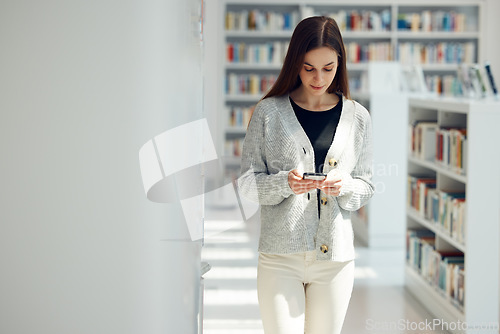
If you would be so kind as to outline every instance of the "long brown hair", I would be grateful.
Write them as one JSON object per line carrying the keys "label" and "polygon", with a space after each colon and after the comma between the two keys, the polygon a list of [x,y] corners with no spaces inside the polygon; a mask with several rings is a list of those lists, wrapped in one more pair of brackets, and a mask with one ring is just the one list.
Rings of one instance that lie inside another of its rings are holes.
{"label": "long brown hair", "polygon": [[335,20],[329,17],[321,16],[317,16],[304,19],[297,25],[292,35],[286,56],[280,73],[275,83],[263,99],[274,96],[280,96],[290,93],[301,85],[299,74],[307,52],[320,47],[328,47],[336,51],[338,58],[338,64],[337,71],[331,85],[327,90],[328,93],[341,92],[346,98],[350,99],[350,95],[348,81],[348,76],[346,66],[346,54],[344,45],[340,30]]}

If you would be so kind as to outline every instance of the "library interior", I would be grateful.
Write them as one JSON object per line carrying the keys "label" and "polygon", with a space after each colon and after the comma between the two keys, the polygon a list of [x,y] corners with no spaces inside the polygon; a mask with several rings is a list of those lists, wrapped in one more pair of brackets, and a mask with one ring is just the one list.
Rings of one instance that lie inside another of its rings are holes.
{"label": "library interior", "polygon": [[[181,0],[78,0],[70,1],[0,1],[0,116],[0,185],[0,334],[45,334],[265,334],[259,299],[261,249],[279,249],[271,256],[286,255],[260,231],[273,232],[279,244],[294,250],[294,239],[285,237],[302,226],[290,217],[300,216],[319,232],[302,234],[315,264],[353,245],[353,287],[341,332],[345,334],[414,333],[499,334],[500,326],[500,131],[493,129],[500,124],[500,0]],[[325,159],[324,170],[341,172],[344,189],[294,194],[292,169],[290,161],[310,161],[311,144],[296,113],[308,112],[300,100],[278,116],[270,102],[283,96],[264,97],[278,80],[296,27],[304,20],[317,15],[334,19],[342,35],[349,96],[339,96],[340,114],[332,146],[362,130],[371,138],[366,147],[353,140],[345,140],[345,154]],[[371,198],[351,211],[344,203],[360,189],[353,185],[371,185]],[[372,161],[363,169],[361,158],[352,163],[342,158],[371,150]],[[279,161],[264,161],[268,152],[290,152]],[[320,230],[330,232],[321,242],[317,240]],[[349,105],[360,106],[351,120]],[[280,216],[271,220],[269,212],[280,212]],[[289,141],[269,142],[279,136]]]}
{"label": "library interior", "polygon": [[[499,333],[499,267],[500,179],[497,175],[499,159],[493,156],[499,138],[494,129],[487,129],[500,121],[500,103],[495,82],[499,72],[500,59],[493,34],[496,18],[490,18],[489,11],[500,12],[499,6],[491,1],[283,1],[264,2],[222,1],[217,11],[217,52],[213,59],[218,64],[211,77],[218,78],[216,87],[209,88],[209,95],[215,95],[213,108],[218,124],[217,132],[219,147],[223,154],[224,184],[234,184],[239,177],[245,135],[255,107],[278,78],[294,27],[304,18],[319,15],[333,17],[340,28],[345,45],[351,97],[369,110],[373,127],[373,178],[375,193],[368,203],[351,215],[356,253],[354,286],[342,333]],[[204,327],[206,333],[263,333],[257,298],[257,273],[259,237],[259,207],[246,202],[243,196],[233,201],[233,189],[226,187],[207,196],[206,234],[222,237],[206,238],[201,258],[212,266],[204,276],[205,288]]]}

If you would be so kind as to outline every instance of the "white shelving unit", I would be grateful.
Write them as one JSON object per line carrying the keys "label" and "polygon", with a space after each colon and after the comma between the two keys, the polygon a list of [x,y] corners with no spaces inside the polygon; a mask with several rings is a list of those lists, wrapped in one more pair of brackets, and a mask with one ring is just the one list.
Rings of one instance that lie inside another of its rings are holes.
{"label": "white shelving unit", "polygon": [[[431,230],[436,236],[436,249],[445,251],[452,250],[463,252],[465,264],[464,307],[457,307],[449,297],[422,277],[412,266],[407,265],[405,272],[406,288],[437,318],[455,324],[459,321],[472,325],[490,325],[499,323],[499,254],[500,216],[498,208],[500,201],[500,157],[497,152],[500,141],[500,133],[496,127],[500,122],[500,103],[496,101],[434,98],[409,98],[409,122],[417,120],[435,120],[440,127],[463,127],[467,129],[466,158],[466,175],[459,174],[443,166],[408,155],[408,173],[435,176],[437,189],[462,191],[466,193],[465,228],[465,242],[459,242],[435,224],[425,219],[412,208],[407,208],[406,228],[421,228]],[[480,333],[498,333],[498,328],[481,329]],[[478,331],[470,328],[464,333],[476,333]],[[465,332],[451,329],[454,334]]]}
{"label": "white shelving unit", "polygon": [[408,98],[405,94],[374,91],[363,96],[355,97],[360,100],[362,104],[369,107],[372,120],[373,134],[373,175],[372,180],[375,186],[375,194],[367,205],[352,215],[352,221],[355,237],[365,245],[372,247],[394,248],[403,251],[405,231],[403,223],[405,216],[405,211],[406,149],[405,141],[406,135],[407,113],[400,111],[407,109]]}

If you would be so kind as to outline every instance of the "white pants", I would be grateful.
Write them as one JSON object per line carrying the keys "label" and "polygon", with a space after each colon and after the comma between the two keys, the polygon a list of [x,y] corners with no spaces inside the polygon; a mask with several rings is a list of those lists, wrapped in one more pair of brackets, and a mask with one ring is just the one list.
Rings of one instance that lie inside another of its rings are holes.
{"label": "white pants", "polygon": [[279,255],[260,253],[258,267],[258,297],[262,320],[265,334],[340,334],[352,292],[354,277],[354,260],[345,262],[317,261],[315,251],[288,255]]}

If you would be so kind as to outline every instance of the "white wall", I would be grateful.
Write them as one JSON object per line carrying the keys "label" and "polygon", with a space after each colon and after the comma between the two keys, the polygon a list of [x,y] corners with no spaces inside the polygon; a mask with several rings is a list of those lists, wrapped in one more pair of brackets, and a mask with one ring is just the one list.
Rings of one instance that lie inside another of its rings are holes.
{"label": "white wall", "polygon": [[[500,1],[496,0],[486,0],[486,16],[485,43],[485,55],[484,60],[488,60],[491,64],[493,73],[496,82],[497,90],[500,86],[500,45],[499,41],[500,23]],[[499,291],[500,289],[500,281],[499,283]]]}
{"label": "white wall", "polygon": [[157,204],[146,200],[140,174],[138,155],[140,147],[155,135],[181,124],[201,118],[201,69],[200,52],[193,43],[197,38],[196,14],[200,1],[154,1],[96,1],[9,1],[0,1],[0,157],[0,333],[71,333],[116,334],[137,333],[196,333],[197,289],[199,274],[200,243],[163,241],[168,238],[184,239],[189,236],[179,203]]}
{"label": "white wall", "polygon": [[[204,51],[203,55],[204,63],[204,100],[203,102],[205,114],[216,145],[218,156],[224,155],[225,129],[227,122],[227,118],[221,110],[224,106],[223,97],[224,92],[221,79],[222,71],[222,64],[225,60],[224,58],[225,46],[220,35],[223,28],[224,18],[224,6],[220,0],[205,0],[204,39]],[[221,160],[217,169],[207,171],[207,179],[209,186],[209,190],[224,186],[224,180],[222,175],[223,165]],[[207,203],[208,207],[212,203]]]}

